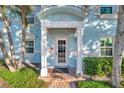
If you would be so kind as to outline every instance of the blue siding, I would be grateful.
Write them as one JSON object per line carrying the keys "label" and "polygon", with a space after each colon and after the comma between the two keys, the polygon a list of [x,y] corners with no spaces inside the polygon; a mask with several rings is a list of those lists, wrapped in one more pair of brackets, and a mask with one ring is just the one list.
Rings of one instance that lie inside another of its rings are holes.
{"label": "blue siding", "polygon": [[[90,11],[89,15],[87,17],[84,22],[84,31],[82,31],[83,35],[83,44],[82,51],[85,57],[86,56],[100,56],[100,38],[106,36],[115,36],[116,32],[117,19],[111,18],[106,18],[100,19],[98,15],[97,15],[99,10],[95,10],[94,8],[94,11]],[[76,66],[77,57],[76,53],[77,49],[77,37],[75,36],[75,32],[71,30],[72,31],[65,29],[53,29],[55,30],[48,31],[48,36],[47,34],[48,40],[48,48],[50,47],[54,47],[55,38],[60,36],[67,35],[68,37],[68,58],[69,66],[74,67]],[[37,10],[31,14],[34,16],[35,16],[35,24],[31,26],[29,30],[26,31],[34,34],[35,38],[35,54],[31,56],[27,56],[25,60],[29,60],[34,63],[40,63],[41,61],[41,26],[40,19],[38,19],[36,15],[37,15],[40,10],[41,6],[37,6]],[[61,12],[61,11],[54,13],[53,14],[51,10],[51,14],[47,15],[44,20],[53,21],[82,21],[83,23],[82,19],[81,14],[82,16],[82,12],[79,11],[79,9],[76,10],[79,12],[80,16],[79,15],[75,15],[74,11],[70,11],[73,13]],[[16,58],[19,58],[20,53],[21,41],[21,24],[19,20],[17,21],[12,19],[12,21],[11,30],[14,42],[14,47],[16,55]],[[55,64],[55,58],[54,54],[50,54],[52,55],[48,55],[47,61],[49,66],[54,66]],[[117,14],[117,6],[112,6],[113,8],[113,10],[112,10],[114,14]],[[0,22],[0,30],[2,30],[3,26],[2,22]],[[0,57],[2,57],[1,51],[0,53]],[[61,10],[64,8],[60,9]],[[41,15],[42,17],[42,12]]]}
{"label": "blue siding", "polygon": [[116,33],[117,19],[101,19],[96,16],[92,15],[88,15],[90,16],[86,19],[88,20],[89,20],[89,21],[85,23],[84,27],[85,27],[83,34],[84,34],[83,39],[83,52],[84,56],[100,56],[100,40],[102,37],[109,36],[114,37]]}

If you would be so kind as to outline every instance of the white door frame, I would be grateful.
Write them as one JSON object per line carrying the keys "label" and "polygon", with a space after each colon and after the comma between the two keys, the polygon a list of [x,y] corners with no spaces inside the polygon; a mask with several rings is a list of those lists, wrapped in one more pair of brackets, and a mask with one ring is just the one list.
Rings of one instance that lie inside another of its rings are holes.
{"label": "white door frame", "polygon": [[[55,49],[55,58],[56,62],[55,60],[55,66],[58,67],[63,67],[61,68],[69,66],[68,65],[68,37],[66,36],[61,36],[63,37],[58,37],[56,38]],[[65,40],[66,42],[66,62],[62,64],[63,63],[58,63],[58,40]]]}

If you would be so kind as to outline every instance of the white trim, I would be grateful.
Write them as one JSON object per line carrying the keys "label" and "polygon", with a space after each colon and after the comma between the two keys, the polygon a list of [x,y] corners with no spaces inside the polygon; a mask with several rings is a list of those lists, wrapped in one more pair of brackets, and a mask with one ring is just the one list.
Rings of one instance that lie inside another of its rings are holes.
{"label": "white trim", "polygon": [[34,40],[35,39],[35,35],[34,34],[30,32],[26,32],[26,40]]}
{"label": "white trim", "polygon": [[[75,21],[56,21],[52,22],[54,21],[50,22],[52,21],[41,20],[41,23],[44,23],[43,28],[78,28],[82,27],[83,23],[82,21],[77,21],[79,22]],[[41,27],[41,29],[42,29],[42,28]]]}
{"label": "white trim", "polygon": [[41,76],[47,76],[48,75],[47,62],[47,30],[44,26],[44,22],[41,22]]}
{"label": "white trim", "polygon": [[82,76],[83,73],[82,66],[83,68],[82,64],[83,60],[82,59],[83,55],[82,57],[82,49],[83,43],[82,42],[83,30],[85,29],[81,28],[77,28],[77,63],[76,72],[77,76]]}

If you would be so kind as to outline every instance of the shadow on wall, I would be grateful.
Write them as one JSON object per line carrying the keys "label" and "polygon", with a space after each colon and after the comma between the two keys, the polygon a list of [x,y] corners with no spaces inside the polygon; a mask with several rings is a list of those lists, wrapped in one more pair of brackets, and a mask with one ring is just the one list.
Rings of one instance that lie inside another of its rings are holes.
{"label": "shadow on wall", "polygon": [[114,37],[116,33],[116,31],[117,19],[101,19],[94,15],[90,15],[86,18],[86,22],[83,23],[85,23],[84,27],[85,27],[83,34],[83,51],[84,55],[95,56],[101,55],[100,54],[100,40],[101,38],[106,36],[110,36]]}

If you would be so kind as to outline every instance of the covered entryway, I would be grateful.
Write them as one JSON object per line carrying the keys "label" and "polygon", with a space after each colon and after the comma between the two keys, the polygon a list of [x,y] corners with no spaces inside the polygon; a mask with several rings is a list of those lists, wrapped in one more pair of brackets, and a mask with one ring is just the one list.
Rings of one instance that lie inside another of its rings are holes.
{"label": "covered entryway", "polygon": [[[48,38],[51,40],[50,37],[51,36],[53,35],[51,33],[49,37],[48,37],[48,33],[53,31],[50,31],[50,29],[63,29],[61,28],[66,29],[74,29],[75,33],[77,50],[76,50],[77,55],[76,68],[76,74],[80,76],[83,72],[82,71],[82,31],[83,33],[82,28],[82,22],[54,22],[46,21],[42,21],[42,26],[41,24],[42,30],[41,37],[42,35],[41,42],[42,42],[41,47],[42,51],[41,49],[42,56],[41,63],[42,61],[41,66],[41,74],[42,76],[46,76],[48,73],[48,60],[47,62],[48,54],[47,56],[48,52]],[[56,59],[55,65],[63,67],[68,65],[68,60],[69,56],[67,56],[69,52],[67,52],[68,37],[67,33],[63,32],[65,34],[63,34],[58,31],[56,33],[55,32],[53,37],[56,39],[55,42],[52,44],[51,42],[51,47],[54,43],[56,45],[52,47],[54,47],[53,49],[54,55],[55,53],[54,59]],[[62,52],[64,57],[59,57],[62,56]],[[65,24],[67,25],[62,25]],[[68,32],[70,31],[65,31]],[[60,34],[57,34],[58,33]],[[61,49],[62,48],[64,49]]]}
{"label": "covered entryway", "polygon": [[[83,74],[82,63],[82,49],[83,45],[82,41],[83,31],[83,21],[86,16],[86,13],[79,8],[74,6],[55,6],[46,9],[40,13],[39,12],[39,17],[41,25],[41,76],[46,76],[50,73],[48,73],[48,68],[51,67],[55,68],[58,67],[66,67],[66,68],[70,67],[74,67],[76,70],[76,74],[77,76],[81,76]],[[53,34],[54,36],[53,35],[54,40],[49,37],[52,37],[52,33],[50,34],[48,33],[53,32],[49,30],[52,29],[74,29],[74,34],[70,33],[66,33],[71,31],[67,31],[65,32],[63,30],[61,34],[60,30]],[[72,36],[72,39],[70,39],[68,38]],[[73,38],[75,40],[72,40]],[[73,41],[70,41],[71,40]]]}

